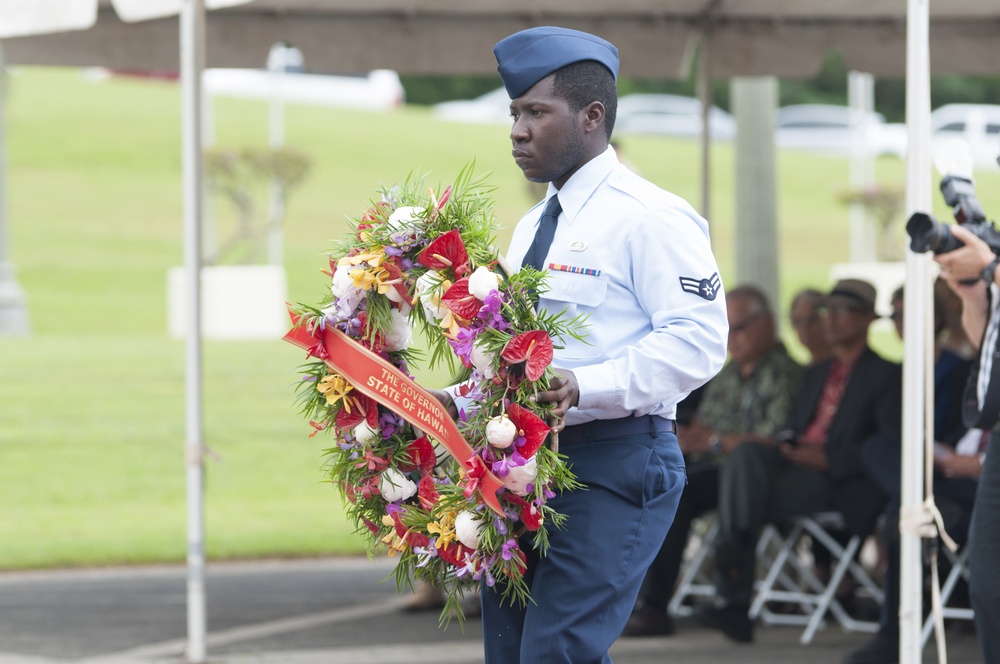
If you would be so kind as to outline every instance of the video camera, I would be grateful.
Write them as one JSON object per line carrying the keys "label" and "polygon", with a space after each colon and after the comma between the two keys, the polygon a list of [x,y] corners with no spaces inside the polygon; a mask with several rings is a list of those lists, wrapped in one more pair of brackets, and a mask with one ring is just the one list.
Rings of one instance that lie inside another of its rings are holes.
{"label": "video camera", "polygon": [[[991,222],[986,219],[985,213],[975,193],[972,180],[958,175],[947,175],[941,180],[940,187],[945,201],[952,209],[955,220],[988,244],[995,254],[1000,255],[1000,234]],[[952,235],[948,224],[942,224],[929,214],[917,212],[913,214],[907,222],[906,229],[910,237],[910,247],[912,251],[920,253],[931,251],[936,254],[947,253],[960,247],[964,244]]]}

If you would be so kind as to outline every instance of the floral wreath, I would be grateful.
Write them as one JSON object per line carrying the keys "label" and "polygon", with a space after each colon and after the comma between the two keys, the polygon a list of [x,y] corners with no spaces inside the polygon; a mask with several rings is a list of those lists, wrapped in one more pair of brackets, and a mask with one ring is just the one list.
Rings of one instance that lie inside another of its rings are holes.
{"label": "floral wreath", "polygon": [[[326,451],[328,477],[342,491],[348,515],[368,540],[371,553],[385,549],[400,556],[394,573],[398,589],[409,588],[415,578],[440,586],[447,598],[441,620],[462,615],[459,605],[462,593],[474,581],[491,586],[504,577],[504,600],[523,604],[529,600],[522,543],[528,541],[543,556],[548,548],[548,526],[562,527],[565,518],[546,503],[559,492],[581,488],[558,450],[558,440],[545,422],[552,404],[535,403],[533,396],[549,387],[554,344],[569,336],[580,340],[583,320],[536,310],[539,293],[544,292],[544,273],[527,266],[512,275],[493,247],[495,223],[488,187],[466,167],[439,198],[416,181],[387,190],[355,223],[355,232],[341,241],[330,255],[331,294],[317,307],[301,306],[290,308],[295,325],[286,339],[307,349],[310,357],[298,386],[298,401],[314,432],[332,434],[337,443]],[[421,353],[410,347],[413,327],[425,337],[432,367],[457,356],[463,367],[458,393],[469,400],[456,425],[464,446],[444,451],[432,417],[429,427],[417,428],[398,403],[427,402],[398,396],[419,391],[408,370]],[[365,379],[342,369],[346,354],[380,364]],[[397,372],[402,383],[372,377],[375,371]],[[322,338],[344,340],[347,346],[324,345]]]}

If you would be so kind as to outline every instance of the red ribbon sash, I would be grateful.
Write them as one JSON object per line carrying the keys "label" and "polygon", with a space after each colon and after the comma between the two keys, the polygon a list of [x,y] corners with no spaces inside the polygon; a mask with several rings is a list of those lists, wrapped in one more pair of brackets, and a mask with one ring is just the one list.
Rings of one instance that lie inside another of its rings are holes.
{"label": "red ribbon sash", "polygon": [[483,499],[499,515],[505,515],[495,492],[504,486],[492,471],[474,463],[475,452],[459,431],[457,425],[433,395],[385,360],[359,344],[338,329],[332,328],[311,330],[305,325],[297,325],[300,316],[292,313],[293,328],[284,336],[285,340],[321,358],[332,369],[346,378],[356,390],[380,403],[441,443],[447,451],[470,471],[475,470]]}

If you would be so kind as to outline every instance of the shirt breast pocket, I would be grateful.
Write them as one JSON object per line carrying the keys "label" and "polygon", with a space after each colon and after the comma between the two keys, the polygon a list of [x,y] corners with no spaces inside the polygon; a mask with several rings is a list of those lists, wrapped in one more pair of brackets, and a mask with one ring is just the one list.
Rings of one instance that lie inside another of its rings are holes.
{"label": "shirt breast pocket", "polygon": [[596,309],[604,303],[607,295],[608,283],[606,277],[550,270],[546,284],[548,288],[542,297],[543,305],[551,313],[558,313],[565,310],[565,316],[568,320],[580,315],[588,316],[585,322],[587,335],[584,342],[569,338],[564,339],[565,348],[563,355],[568,358],[592,358],[600,356],[605,350],[597,337],[599,333],[592,315]]}

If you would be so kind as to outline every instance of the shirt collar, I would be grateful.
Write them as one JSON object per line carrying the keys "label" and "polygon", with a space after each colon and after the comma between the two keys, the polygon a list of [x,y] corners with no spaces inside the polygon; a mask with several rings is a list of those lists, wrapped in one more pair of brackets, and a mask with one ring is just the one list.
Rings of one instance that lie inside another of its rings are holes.
{"label": "shirt collar", "polygon": [[557,189],[553,184],[549,182],[546,201],[554,194],[558,194],[560,205],[568,223],[572,223],[575,217],[600,184],[605,181],[610,173],[620,164],[613,147],[609,146],[606,150],[582,166],[569,179],[561,189]]}

